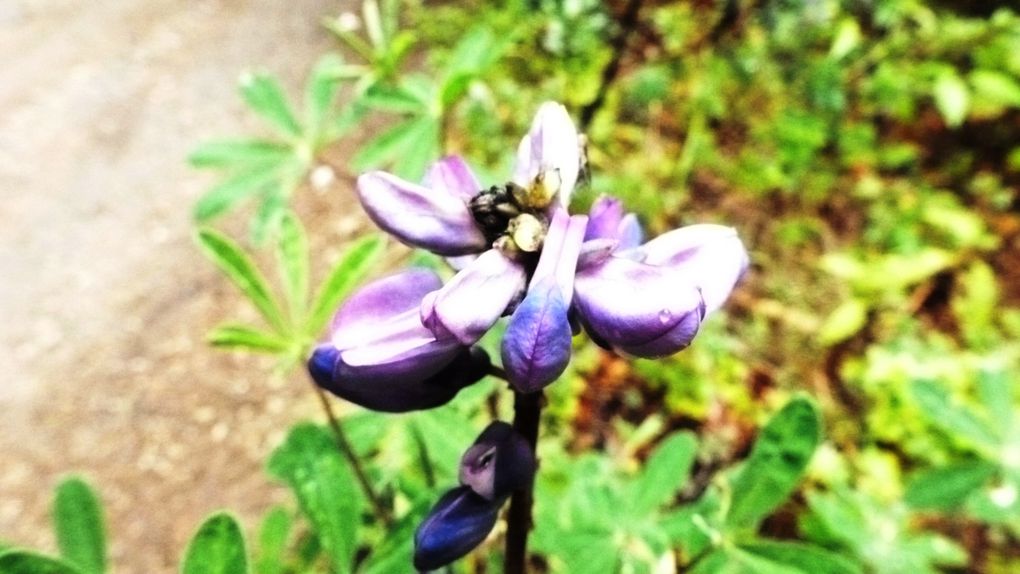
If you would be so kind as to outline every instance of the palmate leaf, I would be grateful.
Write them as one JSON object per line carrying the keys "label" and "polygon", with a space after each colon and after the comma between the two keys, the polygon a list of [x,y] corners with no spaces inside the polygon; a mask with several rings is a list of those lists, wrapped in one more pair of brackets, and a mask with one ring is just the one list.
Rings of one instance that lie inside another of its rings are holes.
{"label": "palmate leaf", "polygon": [[426,115],[409,118],[384,132],[366,144],[355,156],[353,160],[356,169],[362,171],[386,165],[393,164],[394,173],[415,182],[421,178],[429,162],[439,157],[439,129],[438,118]]}
{"label": "palmate leaf", "polygon": [[795,488],[820,441],[821,423],[817,409],[813,402],[805,397],[796,397],[771,418],[762,430],[747,460],[737,472],[731,483],[732,500],[726,519],[727,527],[754,529],[760,521],[783,503]]}
{"label": "palmate leaf", "polygon": [[11,550],[0,553],[0,573],[5,574],[86,574],[73,566],[57,559],[37,554],[28,551]]}
{"label": "palmate leaf", "polygon": [[997,449],[1000,439],[989,425],[969,408],[953,402],[949,394],[949,390],[935,382],[924,380],[916,380],[911,383],[911,391],[921,410],[931,423],[953,436],[964,440],[987,453],[992,453]]}
{"label": "palmate leaf", "polygon": [[277,79],[269,74],[261,73],[248,73],[242,76],[240,83],[241,95],[252,110],[256,112],[284,134],[293,137],[300,137],[302,130]]}
{"label": "palmate leaf", "polygon": [[224,235],[214,230],[206,228],[199,231],[198,236],[199,243],[205,253],[244,294],[255,306],[271,326],[279,333],[287,333],[287,323],[264,278],[248,255],[234,242]]}
{"label": "palmate leaf", "polygon": [[340,303],[368,274],[378,261],[383,249],[384,241],[381,236],[373,235],[358,240],[345,252],[330,272],[314,299],[305,323],[304,330],[307,335],[314,337],[318,335]]}
{"label": "palmate leaf", "polygon": [[998,468],[994,463],[979,460],[960,462],[926,471],[914,476],[908,485],[904,497],[905,501],[913,508],[922,509],[950,510],[963,504],[970,495],[982,487],[996,472]]}
{"label": "palmate leaf", "polygon": [[288,484],[297,498],[302,511],[312,524],[316,534],[332,561],[334,571],[349,572],[353,562],[364,503],[353,474],[326,430],[313,424],[302,424],[292,428],[285,442],[271,454],[268,464],[270,474]]}
{"label": "palmate leaf", "polygon": [[62,557],[85,574],[102,574],[106,568],[106,535],[101,506],[97,496],[87,483],[75,476],[61,482],[56,489],[53,512],[58,544]]}
{"label": "palmate leaf", "polygon": [[237,522],[231,515],[224,513],[217,513],[206,519],[190,542],[186,551],[181,569],[182,574],[248,574],[248,562],[243,534]]}

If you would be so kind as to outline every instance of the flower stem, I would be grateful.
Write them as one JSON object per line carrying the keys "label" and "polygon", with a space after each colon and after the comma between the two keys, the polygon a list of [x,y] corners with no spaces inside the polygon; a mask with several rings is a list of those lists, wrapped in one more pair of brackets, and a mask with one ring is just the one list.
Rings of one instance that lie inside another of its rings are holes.
{"label": "flower stem", "polygon": [[[532,523],[533,483],[528,488],[515,492],[512,497],[507,515],[507,530],[505,552],[505,574],[522,574],[526,573],[527,555],[527,542]],[[534,451],[536,449],[543,396],[541,392],[526,394],[515,392],[514,415],[513,427],[526,439]]]}
{"label": "flower stem", "polygon": [[392,518],[368,479],[361,461],[343,430],[324,390],[313,383],[314,387],[330,425],[338,448],[347,459],[354,471],[356,478],[360,485],[373,510],[375,517],[388,528],[394,524]]}

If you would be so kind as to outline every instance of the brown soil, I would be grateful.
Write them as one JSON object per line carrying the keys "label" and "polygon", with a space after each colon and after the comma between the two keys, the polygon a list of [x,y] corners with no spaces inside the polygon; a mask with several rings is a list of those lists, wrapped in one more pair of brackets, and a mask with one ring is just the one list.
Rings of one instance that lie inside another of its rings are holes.
{"label": "brown soil", "polygon": [[[193,246],[190,207],[212,178],[189,170],[182,159],[199,140],[258,130],[236,95],[234,79],[253,64],[279,74],[293,95],[316,56],[334,46],[318,25],[319,18],[351,4],[317,0],[171,0],[79,2],[68,0],[5,0],[0,6],[0,195],[0,364],[0,392],[0,540],[49,552],[57,550],[48,515],[53,487],[64,473],[81,473],[97,486],[107,510],[113,572],[173,572],[185,543],[204,515],[221,507],[236,511],[250,533],[263,510],[289,496],[261,470],[266,456],[294,420],[319,417],[300,372],[288,381],[268,375],[267,364],[246,356],[218,353],[203,344],[203,333],[220,320],[255,316]],[[303,214],[313,213],[319,267],[362,227],[362,219],[345,182],[321,194],[304,193],[299,206]]]}

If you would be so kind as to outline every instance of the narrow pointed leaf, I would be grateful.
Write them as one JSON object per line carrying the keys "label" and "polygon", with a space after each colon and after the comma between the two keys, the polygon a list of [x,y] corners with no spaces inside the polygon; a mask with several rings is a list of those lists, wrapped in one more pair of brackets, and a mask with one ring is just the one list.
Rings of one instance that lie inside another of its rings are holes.
{"label": "narrow pointed leaf", "polygon": [[286,211],[280,221],[277,254],[282,274],[283,283],[293,318],[302,316],[308,295],[308,278],[309,274],[308,247],[306,235],[300,221],[292,211]]}
{"label": "narrow pointed leaf", "polygon": [[207,334],[207,342],[216,347],[245,349],[251,351],[275,354],[285,352],[289,347],[289,342],[280,336],[252,327],[244,325],[227,324],[218,326]]}
{"label": "narrow pointed leaf", "polygon": [[216,169],[246,167],[254,165],[279,163],[286,159],[292,152],[292,148],[285,144],[266,140],[250,139],[238,139],[234,140],[218,140],[201,143],[188,155],[188,161],[191,166],[197,168],[211,168]]}
{"label": "narrow pointed leaf", "polygon": [[293,524],[293,520],[289,512],[280,506],[275,506],[264,517],[259,533],[258,555],[255,566],[257,574],[284,574],[287,545]]}
{"label": "narrow pointed leaf", "polygon": [[327,54],[318,60],[306,85],[305,98],[305,118],[310,137],[310,143],[316,146],[321,145],[320,137],[327,131],[326,126],[340,83],[344,66],[343,58],[336,54]]}
{"label": "narrow pointed leaf", "polygon": [[419,116],[400,123],[367,143],[353,159],[356,169],[363,171],[392,163],[396,174],[410,181],[420,180],[428,163],[438,157],[439,151],[438,139],[439,127],[436,119],[429,116]]}
{"label": "narrow pointed leaf", "polygon": [[89,485],[79,478],[73,477],[62,481],[57,487],[54,504],[54,520],[58,544],[62,557],[68,562],[74,565],[85,574],[102,574],[106,568],[106,534],[100,501]]}
{"label": "narrow pointed leaf", "polygon": [[205,253],[244,294],[255,306],[271,326],[279,332],[286,332],[286,323],[278,305],[274,299],[264,278],[248,255],[234,242],[219,232],[207,228],[199,231],[198,240]]}
{"label": "narrow pointed leaf", "polygon": [[645,515],[671,500],[688,479],[690,470],[694,462],[697,451],[697,442],[693,434],[686,432],[679,432],[668,437],[655,451],[647,461],[639,477],[630,486],[629,505],[634,515]]}
{"label": "narrow pointed leaf", "polygon": [[992,428],[969,408],[952,400],[946,388],[932,381],[919,380],[912,383],[911,391],[921,410],[935,426],[955,437],[992,452],[998,448],[1000,440]]}
{"label": "narrow pointed leaf", "polygon": [[287,211],[287,197],[296,184],[293,179],[285,178],[269,189],[251,222],[251,234],[253,243],[257,246],[262,247],[271,239],[277,236],[283,218]]}
{"label": "narrow pointed leaf", "polygon": [[969,496],[983,486],[998,470],[997,466],[990,462],[978,460],[957,463],[919,473],[908,483],[904,497],[905,502],[917,509],[951,510],[963,504]]}
{"label": "narrow pointed leaf", "polygon": [[193,216],[197,222],[205,222],[225,212],[239,202],[247,198],[264,193],[279,181],[281,164],[271,163],[257,165],[251,169],[229,177],[213,187],[202,196],[196,203],[193,209]]}
{"label": "narrow pointed leaf", "polygon": [[237,522],[230,514],[218,513],[209,517],[200,527],[188,545],[181,570],[182,574],[248,574],[248,562],[243,534]]}
{"label": "narrow pointed leaf", "polygon": [[84,572],[65,562],[52,558],[26,551],[10,550],[0,554],[0,573],[5,574],[85,574]]}
{"label": "narrow pointed leaf", "polygon": [[762,430],[748,458],[731,482],[732,502],[725,522],[729,527],[753,529],[759,522],[782,504],[797,486],[821,438],[821,422],[815,404],[805,397],[796,397],[771,418]]}
{"label": "narrow pointed leaf", "polygon": [[305,324],[305,332],[311,336],[317,336],[322,330],[343,299],[361,282],[365,279],[378,260],[382,252],[384,242],[381,236],[376,235],[363,238],[354,243],[343,255],[330,272],[315,298]]}
{"label": "narrow pointed leaf", "polygon": [[253,110],[285,134],[293,137],[300,136],[301,128],[294,115],[284,93],[282,88],[276,78],[268,74],[260,73],[250,73],[243,76],[240,83],[241,94],[244,99]]}
{"label": "narrow pointed leaf", "polygon": [[284,443],[273,452],[268,463],[268,469],[271,474],[289,485],[297,498],[302,511],[311,523],[323,547],[331,559],[334,571],[341,572],[351,571],[358,540],[358,530],[364,505],[354,477],[327,430],[311,424],[302,424],[293,428]]}
{"label": "narrow pointed leaf", "polygon": [[861,566],[849,559],[839,554],[822,548],[799,542],[775,541],[760,540],[742,544],[740,547],[744,552],[777,564],[793,567],[807,574],[860,574],[864,571]]}

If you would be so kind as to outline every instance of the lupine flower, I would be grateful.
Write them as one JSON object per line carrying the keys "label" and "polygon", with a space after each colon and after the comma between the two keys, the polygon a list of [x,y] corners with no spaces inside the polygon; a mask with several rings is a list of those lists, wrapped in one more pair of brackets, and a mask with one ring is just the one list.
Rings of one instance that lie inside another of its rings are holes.
{"label": "lupine flower", "polygon": [[460,468],[460,486],[450,490],[437,502],[416,531],[414,565],[418,570],[432,570],[440,568],[466,555],[485,539],[494,526],[500,509],[510,495],[515,491],[530,487],[536,468],[535,454],[524,438],[505,422],[495,421],[489,425],[463,455]]}
{"label": "lupine flower", "polygon": [[488,356],[479,348],[472,348],[453,340],[438,341],[421,323],[418,311],[423,297],[441,286],[440,278],[430,270],[412,269],[371,283],[354,294],[337,312],[332,322],[330,340],[316,348],[309,361],[309,370],[316,383],[340,397],[373,410],[399,412],[436,407],[449,401],[459,390],[484,376],[489,366]]}
{"label": "lupine flower", "polygon": [[[519,392],[536,392],[558,378],[569,362],[572,336],[580,324],[599,345],[631,356],[654,357],[669,355],[686,347],[697,333],[705,316],[723,303],[748,264],[747,254],[733,229],[715,225],[695,225],[675,230],[642,244],[644,234],[634,214],[625,214],[620,201],[606,197],[595,202],[588,216],[568,214],[569,200],[582,165],[578,134],[563,105],[543,103],[527,135],[521,140],[511,182],[484,189],[462,159],[448,156],[431,167],[420,186],[383,172],[369,172],[358,178],[358,196],[372,220],[403,242],[451,258],[459,272],[444,286],[435,281],[402,302],[419,301],[416,319],[406,306],[390,310],[377,330],[398,332],[397,341],[409,348],[386,358],[379,348],[392,349],[391,335],[365,337],[349,324],[335,331],[333,348],[345,350],[337,361],[324,354],[320,361],[342,375],[357,363],[358,374],[369,373],[378,362],[386,374],[412,375],[416,384],[438,373],[434,365],[452,365],[502,317],[510,315],[500,355],[510,383]],[[353,344],[357,338],[368,349],[359,353]],[[342,346],[346,336],[351,338],[351,348]],[[352,374],[338,377],[350,381]]]}

